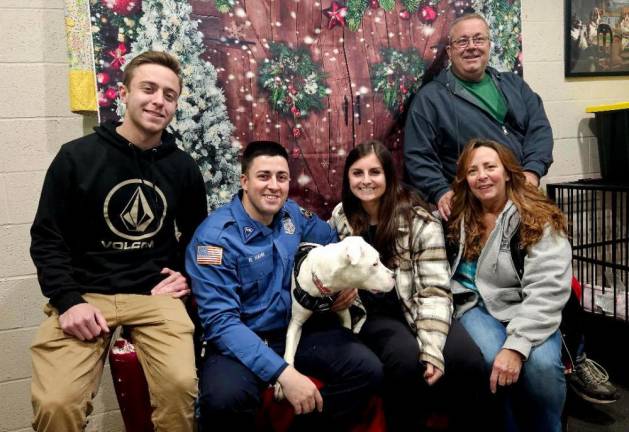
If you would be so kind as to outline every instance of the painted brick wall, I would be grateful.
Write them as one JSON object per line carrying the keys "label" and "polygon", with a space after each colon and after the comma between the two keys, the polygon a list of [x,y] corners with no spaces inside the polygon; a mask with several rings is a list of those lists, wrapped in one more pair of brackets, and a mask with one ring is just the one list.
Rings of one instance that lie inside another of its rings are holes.
{"label": "painted brick wall", "polygon": [[[0,9],[0,131],[2,156],[0,160],[0,315],[0,345],[3,353],[0,359],[0,431],[30,431],[31,412],[30,399],[30,365],[29,344],[43,315],[41,311],[44,301],[38,286],[28,252],[30,224],[33,218],[45,170],[61,144],[88,132],[95,121],[93,117],[84,118],[71,113],[68,109],[66,56],[63,25],[63,0],[0,0]],[[568,79],[563,78],[563,0],[523,0],[523,34],[526,80],[543,98],[555,135],[555,161],[546,180],[553,181],[596,175],[599,171],[596,144],[592,131],[592,116],[583,112],[587,105],[629,100],[629,78]],[[110,375],[106,369],[88,429],[92,431],[112,432],[123,430],[112,389]]]}

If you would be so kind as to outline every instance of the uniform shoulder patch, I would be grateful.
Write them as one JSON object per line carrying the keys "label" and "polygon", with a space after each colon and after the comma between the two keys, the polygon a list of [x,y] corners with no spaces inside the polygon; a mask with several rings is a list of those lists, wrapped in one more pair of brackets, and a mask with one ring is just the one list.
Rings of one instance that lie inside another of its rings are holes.
{"label": "uniform shoulder patch", "polygon": [[296,229],[296,228],[289,215],[287,213],[282,222],[285,233],[291,235],[295,233]]}
{"label": "uniform shoulder patch", "polygon": [[222,263],[223,248],[215,246],[203,245],[198,245],[197,248],[197,253],[196,260],[197,264],[202,265],[215,265],[220,266]]}
{"label": "uniform shoulder patch", "polygon": [[302,215],[306,217],[306,218],[310,218],[314,215],[313,214],[311,211],[304,208],[300,206],[299,208]]}

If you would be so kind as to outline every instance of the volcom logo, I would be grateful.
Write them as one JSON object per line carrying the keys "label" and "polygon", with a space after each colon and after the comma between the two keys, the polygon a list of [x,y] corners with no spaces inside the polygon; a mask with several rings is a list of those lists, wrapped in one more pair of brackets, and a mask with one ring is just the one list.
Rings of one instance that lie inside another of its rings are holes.
{"label": "volcom logo", "polygon": [[138,186],[131,199],[123,211],[120,216],[123,222],[129,231],[134,232],[143,233],[154,219],[154,215],[146,198],[140,186]]}
{"label": "volcom logo", "polygon": [[167,210],[167,203],[163,192],[150,181],[138,179],[131,179],[122,182],[115,186],[108,194],[104,202],[104,217],[108,226],[113,233],[127,240],[136,241],[152,237],[161,229]]}

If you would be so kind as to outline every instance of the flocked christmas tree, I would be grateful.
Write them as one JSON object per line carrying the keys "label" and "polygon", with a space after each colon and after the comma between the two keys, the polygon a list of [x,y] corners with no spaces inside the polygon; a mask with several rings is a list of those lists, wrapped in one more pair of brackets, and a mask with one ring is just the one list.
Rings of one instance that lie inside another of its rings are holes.
{"label": "flocked christmas tree", "polygon": [[239,165],[237,159],[239,148],[233,146],[231,138],[233,127],[227,114],[224,94],[216,85],[217,73],[213,65],[200,57],[204,51],[202,36],[197,27],[197,22],[191,19],[191,6],[187,0],[143,0],[142,7],[143,15],[139,22],[139,28],[127,61],[142,52],[150,49],[170,52],[178,58],[182,65],[183,87],[176,116],[170,126],[177,137],[177,144],[190,154],[197,162],[205,180],[209,207],[213,209],[229,200],[239,187]]}

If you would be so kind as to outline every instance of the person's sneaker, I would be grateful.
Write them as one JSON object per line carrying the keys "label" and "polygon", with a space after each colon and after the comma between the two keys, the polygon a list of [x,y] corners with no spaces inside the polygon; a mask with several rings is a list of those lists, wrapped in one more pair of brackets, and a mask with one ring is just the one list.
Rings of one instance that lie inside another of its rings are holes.
{"label": "person's sneaker", "polygon": [[590,359],[585,358],[576,364],[574,371],[568,377],[568,382],[572,390],[581,398],[589,402],[597,404],[606,404],[614,402],[620,397],[615,386],[609,382],[609,378],[608,374],[602,366]]}

